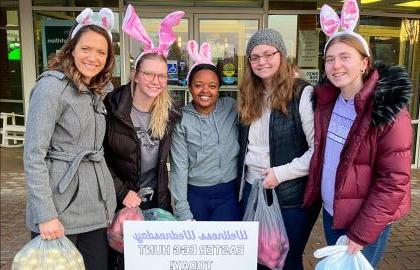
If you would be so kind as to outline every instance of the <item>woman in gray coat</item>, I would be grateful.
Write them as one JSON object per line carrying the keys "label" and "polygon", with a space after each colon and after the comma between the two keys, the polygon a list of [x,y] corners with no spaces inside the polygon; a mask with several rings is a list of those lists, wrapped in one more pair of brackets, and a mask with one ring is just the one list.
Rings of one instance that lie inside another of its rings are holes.
{"label": "woman in gray coat", "polygon": [[112,36],[113,12],[103,8],[95,18],[91,9],[85,9],[76,19],[79,23],[71,32],[70,38],[56,55],[48,62],[48,71],[41,74],[31,94],[27,124],[24,154],[24,165],[28,186],[27,209],[27,225],[35,238],[39,234],[43,239],[50,240],[66,235],[76,246],[82,254],[87,269],[107,269],[107,250],[106,228],[112,220],[116,204],[113,181],[104,159],[102,145],[105,129],[105,119],[106,111],[102,102],[103,94],[112,89],[110,81],[114,64],[114,57],[111,40]]}

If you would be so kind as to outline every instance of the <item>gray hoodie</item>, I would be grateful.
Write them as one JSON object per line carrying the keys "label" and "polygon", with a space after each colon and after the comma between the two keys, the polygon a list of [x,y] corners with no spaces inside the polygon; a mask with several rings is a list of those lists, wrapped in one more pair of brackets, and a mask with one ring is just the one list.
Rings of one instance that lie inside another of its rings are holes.
{"label": "gray hoodie", "polygon": [[238,138],[237,116],[235,100],[231,98],[219,98],[216,104],[215,110],[208,115],[204,115],[197,112],[191,102],[182,109],[183,115],[182,119],[176,126],[172,137],[171,156],[171,178],[170,185],[172,194],[175,201],[175,209],[174,213],[178,220],[187,220],[193,218],[187,199],[187,188],[188,184],[196,186],[212,186],[217,184],[229,182],[237,177],[237,158],[239,150]]}

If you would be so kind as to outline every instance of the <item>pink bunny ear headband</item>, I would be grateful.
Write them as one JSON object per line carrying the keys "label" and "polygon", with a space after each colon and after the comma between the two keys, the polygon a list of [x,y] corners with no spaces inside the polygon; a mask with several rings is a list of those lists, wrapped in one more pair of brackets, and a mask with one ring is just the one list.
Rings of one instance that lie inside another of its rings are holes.
{"label": "pink bunny ear headband", "polygon": [[[364,49],[367,56],[370,56],[369,48],[367,42],[361,35],[354,32],[353,31],[357,24],[359,17],[359,10],[358,5],[356,0],[345,0],[343,6],[341,14],[341,20],[335,11],[329,6],[325,4],[321,7],[320,18],[321,27],[323,31],[329,38],[325,45],[324,50],[324,54],[329,43],[335,38],[342,35],[350,35],[357,39],[362,45]],[[344,31],[338,32],[340,27]]]}
{"label": "pink bunny ear headband", "polygon": [[204,64],[208,64],[214,66],[216,65],[211,61],[212,56],[211,55],[211,45],[205,42],[204,44],[203,42],[199,49],[197,42],[195,40],[191,40],[187,42],[187,51],[189,55],[192,59],[193,60],[193,64],[188,73],[186,79],[187,83],[189,81],[189,77],[191,72],[197,65]]}
{"label": "pink bunny ear headband", "polygon": [[122,26],[122,30],[126,33],[131,37],[139,41],[144,44],[144,49],[143,53],[138,56],[135,61],[135,67],[137,67],[138,62],[144,54],[151,53],[157,53],[167,57],[169,49],[173,42],[176,41],[176,35],[171,28],[179,24],[185,13],[186,12],[181,11],[177,11],[173,12],[168,15],[162,20],[160,24],[159,37],[159,46],[155,48],[152,40],[145,29],[141,22],[132,5],[128,5],[123,22]]}
{"label": "pink bunny ear headband", "polygon": [[113,27],[114,23],[114,14],[110,9],[106,8],[102,8],[98,13],[94,13],[91,8],[85,8],[76,18],[78,25],[73,29],[71,36],[72,40],[76,34],[83,26],[90,25],[95,25],[101,27],[106,30],[112,42],[112,36],[111,31]]}

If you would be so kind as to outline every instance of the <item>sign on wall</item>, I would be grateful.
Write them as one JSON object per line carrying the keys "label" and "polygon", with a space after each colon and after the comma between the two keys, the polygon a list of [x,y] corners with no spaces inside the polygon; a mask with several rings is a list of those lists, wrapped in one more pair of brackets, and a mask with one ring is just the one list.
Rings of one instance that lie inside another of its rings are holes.
{"label": "sign on wall", "polygon": [[139,221],[125,221],[124,226],[124,254],[126,270],[149,269],[172,270],[223,270],[230,269],[257,270],[257,252],[258,222],[203,222],[187,221],[183,222]]}
{"label": "sign on wall", "polygon": [[167,60],[167,65],[168,79],[169,81],[178,82],[178,64],[177,60]]}
{"label": "sign on wall", "polygon": [[299,40],[298,61],[298,65],[301,69],[302,67],[317,68],[318,66],[318,62],[319,40],[319,36],[317,30],[299,30]]}
{"label": "sign on wall", "polygon": [[61,48],[69,37],[69,32],[72,27],[74,23],[74,20],[62,20],[46,19],[42,19],[41,22],[42,45],[43,61],[44,70],[47,66],[48,58],[52,52],[54,53]]}
{"label": "sign on wall", "polygon": [[317,69],[301,69],[300,71],[305,79],[314,86],[315,86],[318,84],[319,78],[319,70]]}

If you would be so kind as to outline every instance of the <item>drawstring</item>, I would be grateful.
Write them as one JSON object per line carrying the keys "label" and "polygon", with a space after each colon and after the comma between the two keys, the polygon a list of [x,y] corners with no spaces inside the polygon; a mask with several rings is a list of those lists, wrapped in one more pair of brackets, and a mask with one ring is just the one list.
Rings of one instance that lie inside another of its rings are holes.
{"label": "drawstring", "polygon": [[216,128],[217,136],[217,144],[221,143],[220,142],[220,134],[216,119],[215,118],[215,114],[214,112],[210,113],[212,114],[212,118],[214,122]]}

